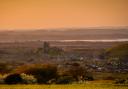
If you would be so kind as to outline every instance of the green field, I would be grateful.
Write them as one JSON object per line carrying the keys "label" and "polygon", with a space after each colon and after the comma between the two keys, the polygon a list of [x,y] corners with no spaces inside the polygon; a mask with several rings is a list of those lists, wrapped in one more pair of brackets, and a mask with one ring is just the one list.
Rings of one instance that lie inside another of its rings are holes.
{"label": "green field", "polygon": [[0,85],[0,89],[128,89],[128,86],[124,85],[119,85],[105,84],[71,84],[67,85]]}

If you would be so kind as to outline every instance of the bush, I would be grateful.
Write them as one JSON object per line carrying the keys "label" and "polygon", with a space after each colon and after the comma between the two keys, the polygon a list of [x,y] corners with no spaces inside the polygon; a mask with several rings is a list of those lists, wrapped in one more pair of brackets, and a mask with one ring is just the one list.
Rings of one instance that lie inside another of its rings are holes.
{"label": "bush", "polygon": [[128,78],[125,82],[125,84],[128,84]]}
{"label": "bush", "polygon": [[21,74],[13,74],[7,75],[9,74],[0,75],[0,84],[6,84],[4,83],[9,84],[15,84],[19,83],[22,84],[20,83],[25,84],[33,84],[37,83],[37,80],[34,76],[30,75],[28,75],[23,73]]}
{"label": "bush", "polygon": [[5,83],[4,80],[8,75],[7,74],[1,75],[0,73],[0,84],[4,84]]}
{"label": "bush", "polygon": [[125,79],[116,79],[114,83],[117,84],[124,84],[125,83]]}
{"label": "bush", "polygon": [[11,74],[7,76],[4,80],[5,83],[8,84],[20,84],[24,81],[23,80],[20,74],[18,74],[14,73],[16,74]]}
{"label": "bush", "polygon": [[23,80],[23,83],[26,84],[36,84],[37,83],[37,79],[32,75],[29,75],[22,73],[21,76]]}
{"label": "bush", "polygon": [[57,77],[57,67],[52,65],[32,65],[34,66],[29,66],[29,68],[25,68],[27,69],[22,72],[26,74],[33,75],[37,80],[37,82],[41,84],[41,83],[45,84],[49,83],[47,82],[52,79]]}
{"label": "bush", "polygon": [[84,76],[84,80],[91,81],[93,81],[94,80],[93,75],[93,74],[89,72],[85,74],[87,75]]}
{"label": "bush", "polygon": [[113,82],[116,84],[128,84],[128,78],[126,79],[117,79]]}
{"label": "bush", "polygon": [[85,76],[85,80],[89,81],[93,81],[94,80],[93,76]]}
{"label": "bush", "polygon": [[73,82],[74,80],[72,76],[63,76],[59,78],[56,83],[59,84],[69,84]]}
{"label": "bush", "polygon": [[77,81],[81,81],[83,77],[86,73],[86,71],[83,67],[79,66],[75,66],[77,65],[73,66],[68,70],[70,71],[68,71],[71,76]]}

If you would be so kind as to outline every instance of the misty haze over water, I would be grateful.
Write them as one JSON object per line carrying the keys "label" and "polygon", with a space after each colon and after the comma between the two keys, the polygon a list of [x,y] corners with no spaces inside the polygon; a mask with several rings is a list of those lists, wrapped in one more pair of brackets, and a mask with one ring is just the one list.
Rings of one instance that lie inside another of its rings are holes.
{"label": "misty haze over water", "polygon": [[94,42],[123,42],[128,41],[128,29],[60,29],[56,30],[31,30],[17,31],[19,30],[15,31],[0,31],[0,42],[17,42],[34,41],[59,41],[68,42],[77,41]]}

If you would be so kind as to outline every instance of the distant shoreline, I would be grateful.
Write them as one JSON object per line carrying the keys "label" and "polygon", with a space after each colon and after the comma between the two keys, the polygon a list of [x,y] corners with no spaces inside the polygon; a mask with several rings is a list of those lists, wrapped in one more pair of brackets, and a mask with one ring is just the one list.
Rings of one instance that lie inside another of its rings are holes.
{"label": "distant shoreline", "polygon": [[124,42],[128,41],[128,39],[115,39],[111,40],[107,39],[102,39],[104,40],[58,40],[56,41],[65,42],[75,42],[80,41],[83,42],[81,41],[86,42]]}

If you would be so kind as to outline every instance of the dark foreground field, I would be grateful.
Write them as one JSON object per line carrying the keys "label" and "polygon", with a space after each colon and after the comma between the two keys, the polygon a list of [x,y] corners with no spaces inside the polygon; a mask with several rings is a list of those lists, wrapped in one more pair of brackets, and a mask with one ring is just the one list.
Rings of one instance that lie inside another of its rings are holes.
{"label": "dark foreground field", "polygon": [[0,85],[0,89],[128,89],[128,86],[124,85],[118,85],[104,84],[73,84],[69,85]]}

